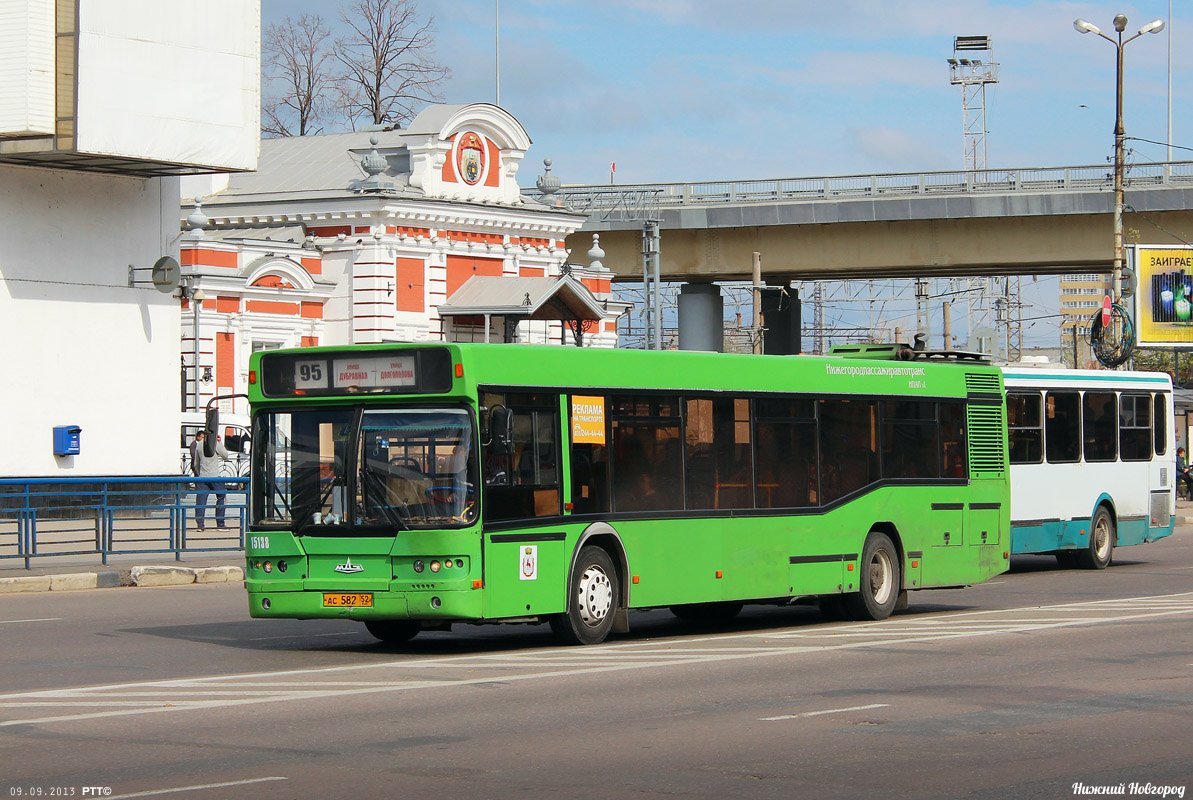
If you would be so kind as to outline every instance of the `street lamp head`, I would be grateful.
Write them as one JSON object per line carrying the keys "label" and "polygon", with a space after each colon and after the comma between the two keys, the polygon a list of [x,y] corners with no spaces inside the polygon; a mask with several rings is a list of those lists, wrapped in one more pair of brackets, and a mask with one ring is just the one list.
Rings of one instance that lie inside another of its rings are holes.
{"label": "street lamp head", "polygon": [[1128,21],[1126,15],[1119,14],[1114,17],[1113,22],[1114,27],[1117,32],[1122,33],[1126,28]]}
{"label": "street lamp head", "polygon": [[1101,34],[1101,31],[1091,23],[1083,19],[1078,18],[1073,23],[1075,30],[1083,34],[1090,33]]}
{"label": "street lamp head", "polygon": [[1155,19],[1139,29],[1139,34],[1141,35],[1145,33],[1159,33],[1165,28],[1165,22],[1161,19]]}

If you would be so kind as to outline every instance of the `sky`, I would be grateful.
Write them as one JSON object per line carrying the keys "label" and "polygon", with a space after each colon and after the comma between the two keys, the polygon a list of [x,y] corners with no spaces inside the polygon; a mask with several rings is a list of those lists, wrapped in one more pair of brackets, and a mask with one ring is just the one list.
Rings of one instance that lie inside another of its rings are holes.
{"label": "sky", "polygon": [[[962,89],[950,84],[948,63],[956,35],[990,35],[1000,78],[986,93],[986,163],[989,168],[1105,164],[1114,151],[1115,49],[1111,43],[1073,29],[1078,16],[1113,34],[1114,15],[1126,14],[1129,35],[1154,18],[1169,18],[1169,0],[1145,0],[1119,4],[1009,0],[604,0],[500,0],[500,104],[521,122],[534,143],[521,167],[519,183],[531,187],[549,156],[553,172],[566,184],[609,183],[611,162],[616,162],[616,183],[755,179],[952,170],[964,168]],[[1193,68],[1181,56],[1193,47],[1193,13],[1178,3],[1165,31],[1140,37],[1125,48],[1124,115],[1126,135],[1162,144],[1128,140],[1128,161],[1165,161],[1169,108],[1169,38],[1172,42],[1173,159],[1193,158],[1193,127]],[[442,89],[445,103],[494,102],[496,93],[495,60],[496,0],[418,0],[419,12],[434,18],[438,60],[453,70]],[[315,12],[334,24],[344,3],[339,0],[262,0],[263,25]]]}

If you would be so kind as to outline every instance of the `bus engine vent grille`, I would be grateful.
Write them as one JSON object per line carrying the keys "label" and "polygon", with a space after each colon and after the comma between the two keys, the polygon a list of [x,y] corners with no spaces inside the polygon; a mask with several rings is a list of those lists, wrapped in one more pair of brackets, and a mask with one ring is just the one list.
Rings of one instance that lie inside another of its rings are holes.
{"label": "bus engine vent grille", "polygon": [[1150,492],[1150,523],[1152,527],[1168,527],[1171,521],[1171,503],[1173,495],[1171,491]]}
{"label": "bus engine vent grille", "polygon": [[998,374],[965,373],[965,379],[966,389],[970,392],[1001,392],[1002,388]]}
{"label": "bus engine vent grille", "polygon": [[1002,477],[1005,473],[1006,461],[1003,415],[1004,411],[1001,405],[978,406],[969,404],[967,411],[969,459],[971,476],[977,478]]}

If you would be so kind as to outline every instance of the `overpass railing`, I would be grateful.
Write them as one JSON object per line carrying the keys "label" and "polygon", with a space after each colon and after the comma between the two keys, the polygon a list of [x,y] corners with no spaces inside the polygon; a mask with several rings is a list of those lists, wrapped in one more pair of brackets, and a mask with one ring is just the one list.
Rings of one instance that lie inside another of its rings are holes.
{"label": "overpass railing", "polygon": [[206,499],[206,530],[198,530],[195,520],[195,479],[184,476],[164,478],[143,477],[47,479],[43,480],[0,479],[0,561],[21,559],[27,569],[39,556],[98,555],[106,566],[111,555],[136,554],[173,554],[178,561],[184,553],[243,550],[244,539],[247,478],[220,478],[226,487],[225,520],[228,530],[216,530],[214,493]]}
{"label": "overpass railing", "polygon": [[[592,214],[616,214],[626,207],[628,199],[647,197],[654,208],[778,202],[821,201],[837,199],[911,196],[966,195],[1001,193],[1113,190],[1113,169],[1107,165],[1087,166],[973,170],[823,177],[592,186],[563,186],[554,195],[570,208]],[[1125,177],[1127,189],[1193,186],[1193,161],[1131,164]],[[525,190],[528,196],[542,196],[536,190]]]}

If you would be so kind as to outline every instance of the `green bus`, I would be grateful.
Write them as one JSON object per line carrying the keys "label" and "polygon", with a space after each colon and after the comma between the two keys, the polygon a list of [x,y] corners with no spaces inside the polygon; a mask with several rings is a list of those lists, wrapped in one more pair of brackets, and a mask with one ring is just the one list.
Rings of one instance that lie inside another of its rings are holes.
{"label": "green bus", "polygon": [[669,608],[680,617],[729,619],[747,603],[815,603],[832,619],[878,620],[907,605],[907,590],[964,586],[1001,574],[1009,564],[1009,476],[1001,371],[983,362],[925,357],[904,346],[870,345],[836,349],[829,357],[732,355],[491,344],[391,344],[270,351],[253,354],[249,378],[253,439],[246,584],[252,617],[354,619],[383,641],[406,641],[422,630],[448,630],[453,623],[544,622],[567,643],[592,644],[628,627],[629,609]]}

